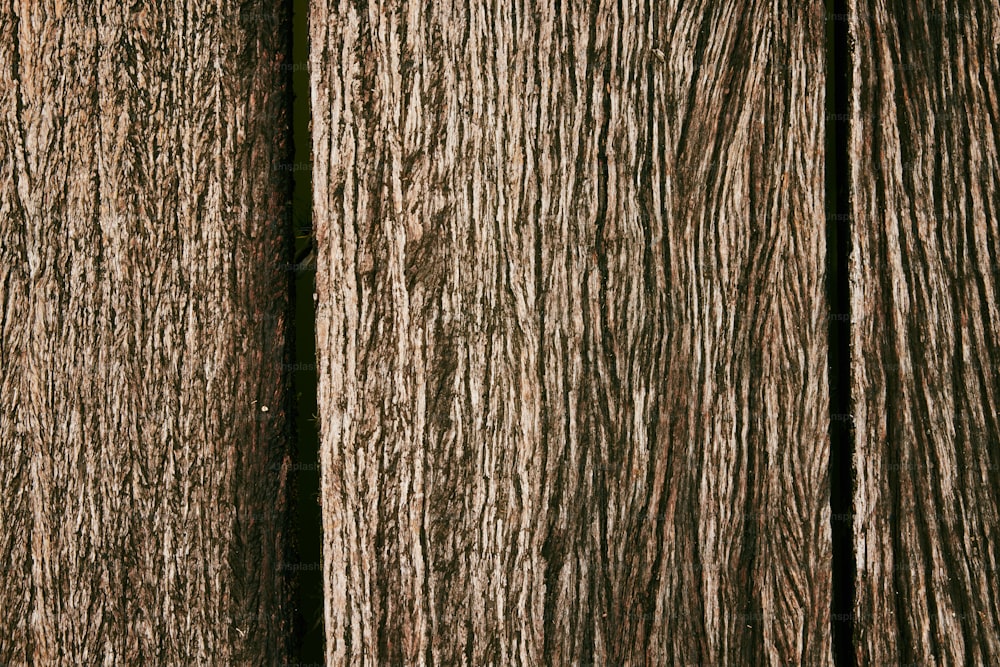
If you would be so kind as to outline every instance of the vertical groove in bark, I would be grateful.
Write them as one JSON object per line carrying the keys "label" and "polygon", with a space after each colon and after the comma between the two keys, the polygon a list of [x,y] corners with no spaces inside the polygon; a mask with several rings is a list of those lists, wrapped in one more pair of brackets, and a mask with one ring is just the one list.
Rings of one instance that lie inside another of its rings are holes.
{"label": "vertical groove in bark", "polygon": [[23,429],[19,428],[17,412],[23,365],[22,360],[30,335],[23,325],[29,296],[28,278],[23,260],[25,237],[24,213],[20,199],[17,178],[24,160],[23,151],[18,150],[23,134],[20,117],[20,64],[16,48],[18,32],[17,21],[6,11],[0,10],[0,111],[4,113],[0,129],[0,163],[4,172],[0,178],[0,488],[5,490],[0,496],[0,562],[5,563],[5,573],[0,579],[0,665],[23,660],[29,647],[30,577],[32,566],[30,549],[31,529],[30,512],[27,494],[18,491],[27,487],[29,456]]}
{"label": "vertical groove in bark", "polygon": [[319,384],[328,661],[417,664],[830,663],[831,656],[823,142],[823,17],[821,4],[605,2],[431,4],[408,0],[364,4],[317,0],[311,16]]}
{"label": "vertical groove in bark", "polygon": [[1000,10],[995,3],[923,3],[896,6],[874,1],[850,3],[855,45],[851,148],[855,254],[852,261],[853,360],[858,483],[855,495],[856,518],[858,659],[863,664],[928,661],[950,664],[996,664],[1000,659],[1000,618],[997,571],[1000,428],[997,419],[1000,363],[997,264],[998,72],[996,45],[1000,37]]}
{"label": "vertical groove in bark", "polygon": [[183,5],[30,1],[5,3],[0,10],[0,120],[0,199],[3,413],[0,419],[3,495],[0,523],[0,558],[13,568],[0,587],[0,662],[7,664],[114,663],[142,664],[272,663],[284,657],[286,602],[280,567],[285,442],[282,369],[286,280],[283,271],[283,148],[284,101],[279,69],[281,11],[251,2],[243,12],[206,1]]}

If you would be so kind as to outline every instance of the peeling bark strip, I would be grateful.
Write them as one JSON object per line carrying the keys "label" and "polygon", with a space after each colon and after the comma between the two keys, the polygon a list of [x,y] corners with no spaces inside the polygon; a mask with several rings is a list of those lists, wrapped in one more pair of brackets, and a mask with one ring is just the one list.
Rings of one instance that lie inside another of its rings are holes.
{"label": "peeling bark strip", "polygon": [[877,1],[852,3],[851,30],[855,36],[851,146],[854,223],[852,270],[853,352],[856,447],[857,654],[860,664],[931,662],[943,664],[1000,664],[1000,613],[998,499],[1000,492],[1000,366],[998,281],[998,150],[1000,6],[993,2],[885,4]]}
{"label": "peeling bark strip", "polygon": [[311,21],[317,285],[328,656],[329,664],[830,664],[831,650],[823,139],[824,14],[820,3],[611,2],[361,3],[314,0]]}
{"label": "peeling bark strip", "polygon": [[0,581],[0,664],[275,664],[285,659],[285,608],[281,566],[284,432],[282,372],[286,288],[282,220],[284,146],[284,90],[276,59],[283,50],[279,12],[272,3],[246,3],[243,15],[228,2],[145,3],[131,11],[128,3],[27,0],[0,6],[0,380],[0,561],[9,565]]}

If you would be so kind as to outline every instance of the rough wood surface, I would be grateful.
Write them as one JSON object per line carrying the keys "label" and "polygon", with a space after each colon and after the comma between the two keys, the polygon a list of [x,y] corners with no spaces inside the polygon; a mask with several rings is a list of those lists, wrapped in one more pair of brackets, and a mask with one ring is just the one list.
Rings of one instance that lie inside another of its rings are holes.
{"label": "rough wood surface", "polygon": [[852,269],[853,368],[856,441],[855,543],[857,564],[856,643],[859,664],[1000,664],[1000,599],[998,505],[1000,490],[1000,345],[996,342],[1000,324],[998,154],[1000,6],[990,2],[889,3],[873,1],[851,3],[851,32],[855,35],[850,147],[854,222]]}
{"label": "rough wood surface", "polygon": [[282,546],[284,419],[282,372],[287,281],[283,268],[284,94],[277,56],[284,50],[279,11],[266,2],[230,4],[202,1],[133,3],[24,0],[0,5],[0,468],[0,563],[0,664],[275,664],[284,660],[287,627]]}
{"label": "rough wood surface", "polygon": [[328,663],[333,664],[830,664],[831,656],[823,142],[824,12],[816,2],[452,2],[315,0],[311,17],[315,227],[318,242],[317,319]]}

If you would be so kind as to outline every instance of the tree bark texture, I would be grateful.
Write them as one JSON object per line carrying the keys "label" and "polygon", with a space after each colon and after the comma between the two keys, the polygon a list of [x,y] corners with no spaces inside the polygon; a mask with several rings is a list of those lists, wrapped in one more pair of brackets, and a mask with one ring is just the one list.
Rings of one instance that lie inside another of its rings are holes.
{"label": "tree bark texture", "polygon": [[280,262],[283,253],[285,99],[280,68],[282,11],[265,2],[243,3],[244,10],[213,2],[140,3],[27,0],[4,3],[0,10],[0,362],[3,407],[0,419],[0,561],[7,565],[0,583],[0,664],[274,664],[285,659],[287,603],[282,566],[285,459],[283,363],[287,279]]}
{"label": "tree bark texture", "polygon": [[1000,491],[1000,346],[996,341],[1000,327],[998,149],[1000,8],[994,3],[889,3],[876,0],[851,4],[851,31],[854,36],[850,158],[852,166],[853,249],[851,273],[853,333],[852,353],[855,455],[856,646],[859,663],[997,664],[1000,660],[1000,614],[998,502]]}
{"label": "tree bark texture", "polygon": [[317,322],[328,663],[333,664],[830,664],[832,657],[824,179],[824,12],[819,2],[428,2],[402,0],[362,3],[315,0],[311,15],[315,227],[318,247]]}

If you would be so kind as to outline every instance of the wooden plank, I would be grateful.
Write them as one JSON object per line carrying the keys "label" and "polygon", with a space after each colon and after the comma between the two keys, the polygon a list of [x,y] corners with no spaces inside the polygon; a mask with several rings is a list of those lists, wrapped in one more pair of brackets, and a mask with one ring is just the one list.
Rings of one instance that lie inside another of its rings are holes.
{"label": "wooden plank", "polygon": [[317,313],[328,663],[333,664],[829,664],[831,607],[823,143],[824,14],[821,3],[608,2],[425,3],[409,0],[364,3],[313,0],[311,18],[315,226],[318,246]]}
{"label": "wooden plank", "polygon": [[856,646],[859,663],[997,664],[1000,660],[1000,590],[997,567],[1000,478],[1000,364],[998,293],[998,94],[1000,7],[990,2],[890,4],[875,0],[851,3],[851,32],[855,35],[850,147],[854,225],[852,267],[853,389],[856,436],[855,546],[857,563]]}
{"label": "wooden plank", "polygon": [[286,658],[283,534],[285,445],[283,365],[287,274],[283,271],[284,131],[284,91],[277,59],[282,51],[281,12],[266,2],[243,3],[243,10],[208,1],[131,3],[22,0],[0,7],[0,280],[2,411],[0,418],[0,561],[10,564],[0,581],[0,664],[277,664]]}

